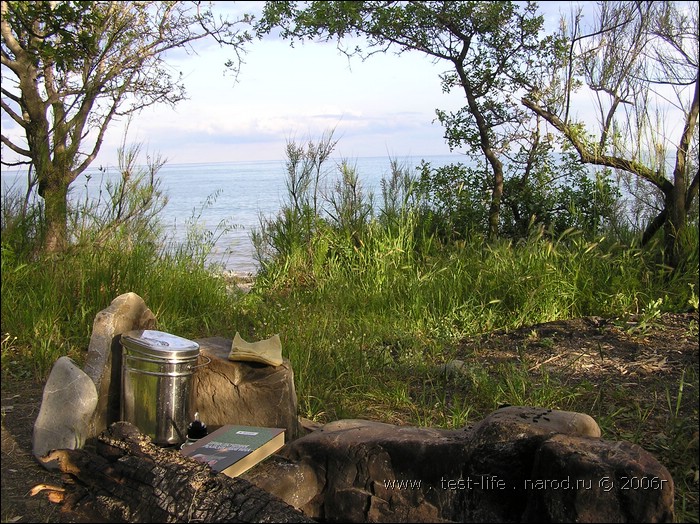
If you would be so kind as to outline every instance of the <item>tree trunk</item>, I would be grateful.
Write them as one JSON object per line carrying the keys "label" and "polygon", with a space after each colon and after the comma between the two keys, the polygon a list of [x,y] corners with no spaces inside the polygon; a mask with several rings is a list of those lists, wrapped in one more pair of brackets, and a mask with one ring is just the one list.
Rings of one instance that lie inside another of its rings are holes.
{"label": "tree trunk", "polygon": [[687,235],[687,225],[689,206],[693,198],[693,191],[697,191],[697,175],[689,184],[689,172],[687,158],[688,153],[691,149],[692,138],[695,132],[700,111],[700,82],[696,77],[694,97],[684,128],[677,152],[674,173],[674,184],[672,190],[666,194],[665,208],[668,212],[665,230],[665,238],[666,256],[671,267],[675,269],[686,260],[690,250],[690,244]]}
{"label": "tree trunk", "polygon": [[68,185],[63,183],[59,180],[53,180],[49,179],[49,183],[42,189],[40,186],[40,194],[44,198],[45,208],[45,221],[46,227],[44,244],[46,253],[57,253],[62,251],[66,245],[67,237],[67,223],[68,205],[67,201],[68,189]]}
{"label": "tree trunk", "polygon": [[494,174],[494,184],[489,212],[489,223],[488,236],[489,240],[493,240],[498,239],[500,215],[501,200],[503,193],[503,176],[502,165],[500,161],[498,161],[496,166],[492,161],[492,165],[496,168]]}
{"label": "tree trunk", "polygon": [[667,210],[664,205],[664,208],[646,227],[643,233],[642,238],[642,244],[643,246],[647,245],[658,231],[658,230],[662,228],[666,222],[667,218]]}
{"label": "tree trunk", "polygon": [[686,259],[689,251],[686,232],[687,220],[687,216],[685,210],[685,187],[679,187],[679,185],[674,185],[673,191],[666,198],[665,208],[667,211],[667,218],[664,229],[665,257],[669,266],[675,269]]}
{"label": "tree trunk", "polygon": [[470,85],[465,71],[461,62],[456,62],[455,65],[464,91],[467,99],[469,110],[476,122],[480,137],[480,146],[489,164],[493,170],[493,185],[488,220],[488,230],[487,235],[489,240],[494,240],[498,238],[500,215],[501,201],[503,193],[504,182],[503,175],[503,166],[496,153],[493,149],[489,133],[490,129],[486,120],[477,102],[477,99]]}
{"label": "tree trunk", "polygon": [[81,482],[65,484],[68,494],[63,503],[63,511],[103,519],[111,522],[315,522],[276,497],[241,478],[233,478],[213,472],[209,466],[183,455],[176,449],[159,448],[132,425],[125,422],[117,422],[99,437],[96,454],[83,450],[55,450],[41,460],[56,466],[63,472],[76,478]]}

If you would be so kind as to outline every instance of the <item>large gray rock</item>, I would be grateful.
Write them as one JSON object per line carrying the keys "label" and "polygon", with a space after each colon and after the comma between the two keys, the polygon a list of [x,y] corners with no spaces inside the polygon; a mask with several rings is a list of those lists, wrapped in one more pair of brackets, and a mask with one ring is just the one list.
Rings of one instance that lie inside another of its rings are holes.
{"label": "large gray rock", "polygon": [[226,424],[235,424],[286,428],[286,441],[297,438],[302,431],[297,414],[297,403],[292,366],[288,359],[283,359],[283,364],[276,366],[265,365],[260,363],[227,360],[231,349],[232,340],[221,337],[213,337],[195,340],[200,346],[200,367],[195,371],[193,387],[195,410],[199,412],[200,419],[209,426],[220,426]]}
{"label": "large gray rock", "polygon": [[[321,428],[288,444],[277,453],[282,459],[264,462],[251,470],[246,478],[260,487],[278,496],[293,506],[296,502],[283,490],[278,490],[278,479],[283,479],[282,486],[289,482],[288,475],[297,478],[297,491],[304,494],[306,502],[296,507],[311,517],[330,522],[438,522],[444,519],[440,509],[449,507],[454,493],[440,487],[441,476],[447,479],[457,479],[464,459],[465,432],[401,426],[362,420],[340,420],[325,425]],[[418,482],[403,489],[398,485],[398,481]],[[291,467],[289,463],[297,465],[297,470]]]}
{"label": "large gray rock", "polygon": [[540,519],[551,522],[620,522],[623,516],[627,522],[673,522],[674,484],[667,470],[656,461],[653,456],[634,444],[625,441],[615,442],[582,438],[569,435],[555,435],[543,443],[536,453],[532,476],[532,493],[528,500],[526,514],[530,520]]}
{"label": "large gray rock", "polygon": [[144,329],[154,329],[156,322],[156,318],[140,296],[131,291],[115,298],[108,307],[97,314],[94,321],[84,368],[85,373],[93,380],[98,394],[98,404],[90,423],[90,436],[95,437],[103,431],[112,423],[120,420],[121,372],[121,362],[122,348],[120,342],[120,335],[131,330]]}
{"label": "large gray rock", "polygon": [[[456,430],[397,426],[364,420],[342,420],[327,424],[320,429],[285,445],[275,458],[261,463],[246,474],[246,478],[298,508],[308,516],[330,522],[461,522],[644,521],[671,522],[673,518],[673,484],[670,474],[651,454],[631,443],[609,442],[599,438],[600,431],[594,420],[583,414],[527,407],[509,407],[495,412],[473,427]],[[656,479],[646,483],[664,489],[628,492],[620,482],[624,477]],[[608,492],[603,477],[613,478],[614,486]],[[547,480],[569,480],[569,484],[546,484]],[[298,498],[286,487],[295,481]]]}
{"label": "large gray rock", "polygon": [[522,433],[530,436],[541,435],[565,434],[596,438],[601,436],[601,429],[591,416],[582,413],[523,406],[509,406],[497,410],[489,415],[472,427],[472,446],[477,447],[483,443],[492,443],[511,440],[515,436]]}
{"label": "large gray rock", "polygon": [[320,508],[316,507],[314,503],[325,483],[324,479],[319,479],[315,467],[310,464],[290,460],[279,455],[274,454],[246,472],[241,476],[264,490],[274,494],[290,505],[296,508],[305,508],[314,507],[312,513],[317,514]]}
{"label": "large gray rock", "polygon": [[[89,423],[97,405],[98,395],[92,379],[78,367],[73,360],[64,355],[55,362],[44,389],[40,410],[33,429],[33,454],[38,459],[54,449],[80,449],[89,436]],[[54,469],[58,465],[48,462],[43,464],[49,469]]]}

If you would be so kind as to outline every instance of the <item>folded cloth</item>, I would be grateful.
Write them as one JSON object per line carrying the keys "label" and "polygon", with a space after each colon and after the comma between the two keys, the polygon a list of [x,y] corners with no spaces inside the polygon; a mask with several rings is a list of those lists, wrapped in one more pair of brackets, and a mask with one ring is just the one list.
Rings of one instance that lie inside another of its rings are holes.
{"label": "folded cloth", "polygon": [[278,366],[283,364],[281,342],[278,334],[267,339],[252,343],[247,342],[241,338],[237,331],[232,344],[232,348],[228,358],[234,361],[250,361],[259,362],[274,366]]}

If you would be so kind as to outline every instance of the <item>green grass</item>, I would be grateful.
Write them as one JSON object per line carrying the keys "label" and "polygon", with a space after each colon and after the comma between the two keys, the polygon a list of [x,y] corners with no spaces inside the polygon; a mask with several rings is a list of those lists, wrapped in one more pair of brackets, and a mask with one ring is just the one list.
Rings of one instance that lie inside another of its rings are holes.
{"label": "green grass", "polygon": [[[194,237],[187,249],[163,250],[163,242],[135,226],[104,239],[97,250],[86,241],[58,257],[36,256],[25,244],[26,232],[38,229],[3,219],[2,250],[2,377],[45,379],[57,357],[67,355],[83,363],[95,315],[120,294],[132,291],[141,296],[157,318],[159,329],[192,339],[216,335],[232,337],[237,330],[247,340],[258,340],[280,333],[285,355],[293,364],[300,415],[321,423],[344,418],[367,418],[393,423],[454,428],[479,420],[503,403],[585,411],[596,416],[604,430],[614,431],[617,422],[631,418],[640,423],[655,414],[655,406],[630,406],[622,389],[600,399],[600,385],[562,383],[545,373],[530,374],[525,345],[519,361],[492,367],[476,363],[460,376],[445,376],[438,368],[455,357],[455,346],[465,337],[556,320],[593,315],[619,319],[638,318],[635,335],[642,335],[662,312],[684,310],[697,301],[698,277],[697,260],[674,274],[658,263],[658,250],[626,247],[602,238],[594,242],[571,230],[554,239],[539,231],[517,242],[503,241],[487,244],[479,236],[453,244],[441,244],[423,231],[416,216],[406,212],[390,224],[368,221],[360,237],[320,221],[308,221],[314,229],[286,239],[284,225],[275,230],[278,240],[288,240],[282,255],[267,261],[250,294],[231,293],[226,279],[204,267],[207,237]],[[659,439],[659,452],[686,457],[685,420],[671,416],[668,432]],[[666,396],[655,400],[677,414],[684,399],[697,394],[697,376],[685,376],[678,385],[669,385]],[[697,491],[678,482],[679,515],[697,520]],[[624,437],[638,441],[642,435],[630,434]],[[535,342],[545,345],[554,343],[546,338]]]}

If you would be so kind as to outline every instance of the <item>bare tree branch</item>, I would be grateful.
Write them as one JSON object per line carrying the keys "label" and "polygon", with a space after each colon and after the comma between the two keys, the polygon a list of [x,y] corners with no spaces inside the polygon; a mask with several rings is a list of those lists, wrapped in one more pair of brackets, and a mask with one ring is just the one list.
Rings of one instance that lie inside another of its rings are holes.
{"label": "bare tree branch", "polygon": [[24,156],[31,157],[31,152],[16,145],[8,139],[5,135],[1,135],[0,137],[3,144],[4,144],[12,150],[17,153]]}

